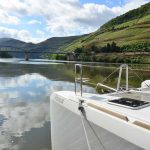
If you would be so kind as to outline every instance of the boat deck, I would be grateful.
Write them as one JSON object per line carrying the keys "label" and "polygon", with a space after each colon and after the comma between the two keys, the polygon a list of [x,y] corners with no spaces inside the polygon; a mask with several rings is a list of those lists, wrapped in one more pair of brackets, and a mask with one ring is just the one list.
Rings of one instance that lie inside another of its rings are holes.
{"label": "boat deck", "polygon": [[103,108],[110,111],[126,116],[130,122],[141,121],[149,125],[150,125],[150,106],[145,107],[140,109],[135,110],[119,106],[113,105],[108,103],[109,100],[111,100],[123,97],[128,98],[133,98],[139,100],[150,101],[150,94],[146,93],[137,92],[129,93],[120,93],[102,94],[103,95],[97,94],[85,93],[84,92],[83,97],[80,97],[76,96],[74,92],[62,91],[61,90],[61,95],[65,95],[62,97],[70,97],[70,101],[71,100],[78,102],[79,102],[79,99],[85,100],[85,106],[93,106]]}
{"label": "boat deck", "polygon": [[[93,97],[90,98],[90,100],[87,101],[87,103],[90,103],[95,105],[98,106],[105,108],[114,112],[116,112],[125,116],[129,119],[130,122],[134,122],[138,120],[146,123],[150,125],[150,106],[145,107],[140,109],[135,110],[128,108],[123,107],[114,105],[108,103],[108,99],[109,100],[115,99],[120,97],[121,98],[129,98],[139,100],[146,101],[150,101],[150,94],[146,93],[137,92],[135,93],[117,93],[106,95],[107,96],[102,95],[102,96],[96,95]],[[104,101],[103,96],[105,97],[105,99]],[[93,100],[91,100],[91,98],[93,98]]]}
{"label": "boat deck", "polygon": [[[112,100],[119,99],[123,97],[137,98],[137,96],[139,100],[142,99],[142,96],[145,96],[145,98],[148,98],[148,93],[142,93],[142,95],[139,91],[138,94],[133,92],[128,93],[118,92],[120,93],[103,94],[99,94],[83,93],[82,97],[81,98],[80,93],[75,93],[71,91],[62,91],[58,92],[55,92],[52,97],[53,100],[64,108],[71,111],[71,114],[75,114],[80,117],[81,113],[79,107],[83,107],[83,113],[82,111],[83,116],[85,116],[88,121],[116,135],[125,139],[138,146],[148,150],[150,147],[149,148],[150,126],[150,106],[138,109],[135,110],[120,106],[110,104],[109,101]],[[82,106],[81,104],[80,102],[82,102]]]}
{"label": "boat deck", "polygon": [[144,91],[132,91],[128,93],[127,92],[123,93],[115,93],[109,95],[120,97],[129,98],[143,101],[149,101],[150,103],[150,92],[146,90]]}

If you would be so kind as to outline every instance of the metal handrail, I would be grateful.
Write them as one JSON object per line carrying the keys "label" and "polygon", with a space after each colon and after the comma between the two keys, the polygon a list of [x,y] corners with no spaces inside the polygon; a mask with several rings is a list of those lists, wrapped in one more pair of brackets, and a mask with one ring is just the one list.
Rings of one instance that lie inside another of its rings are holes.
{"label": "metal handrail", "polygon": [[[124,68],[126,71],[126,86],[125,90],[127,91],[129,90],[128,79],[128,65],[126,64],[122,64],[118,69],[117,67],[117,71],[119,68],[119,74],[118,78],[117,87],[116,89],[103,84],[104,83],[99,83],[95,84],[97,89],[98,86],[100,86],[104,88],[106,88],[115,92],[119,92],[120,90],[120,85],[121,81],[122,71]],[[80,95],[82,98],[83,92],[83,84],[84,82],[88,82],[88,78],[83,78],[83,66],[85,65],[79,64],[75,64],[75,93],[77,96],[77,83],[80,83]],[[80,75],[79,79],[77,76],[77,68],[78,66],[80,70],[79,71]]]}
{"label": "metal handrail", "polygon": [[[83,81],[82,83],[83,77],[82,79],[83,75],[82,64],[75,64],[75,94],[77,94],[77,82],[80,81],[80,95],[82,98],[82,93],[83,93],[82,89]],[[78,80],[77,75],[77,67],[81,68],[80,69],[80,80]]]}
{"label": "metal handrail", "polygon": [[120,67],[118,80],[117,87],[117,91],[119,91],[120,87],[120,85],[122,73],[123,68],[127,69],[126,70],[126,91],[128,91],[128,86],[129,88],[128,83],[128,65],[126,64],[122,64]]}

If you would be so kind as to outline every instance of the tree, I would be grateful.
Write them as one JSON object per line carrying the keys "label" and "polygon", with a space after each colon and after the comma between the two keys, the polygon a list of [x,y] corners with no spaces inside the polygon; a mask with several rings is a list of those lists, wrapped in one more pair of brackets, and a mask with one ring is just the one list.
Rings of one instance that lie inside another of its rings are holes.
{"label": "tree", "polygon": [[98,52],[98,48],[94,45],[93,46],[92,44],[91,49],[93,52]]}
{"label": "tree", "polygon": [[111,45],[111,52],[119,52],[120,49],[115,42],[112,42]]}
{"label": "tree", "polygon": [[74,52],[77,53],[82,53],[83,51],[83,49],[81,48],[76,48]]}
{"label": "tree", "polygon": [[0,57],[3,58],[12,58],[12,57],[9,53],[5,51],[1,51],[0,53]]}
{"label": "tree", "polygon": [[108,43],[107,42],[106,50],[108,53],[111,52],[111,45]]}

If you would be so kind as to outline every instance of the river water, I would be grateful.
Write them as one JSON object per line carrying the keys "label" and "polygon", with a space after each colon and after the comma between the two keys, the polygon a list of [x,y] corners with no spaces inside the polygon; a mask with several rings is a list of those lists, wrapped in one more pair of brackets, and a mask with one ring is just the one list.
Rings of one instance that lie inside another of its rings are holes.
{"label": "river water", "polygon": [[[59,63],[46,61],[37,60],[33,60],[29,62],[24,62],[23,60],[11,59],[1,59],[0,68],[0,150],[51,150],[50,124],[50,96],[54,91],[69,90],[74,91],[74,64],[63,63]],[[108,68],[103,68],[94,70],[88,67],[85,67],[84,72],[86,73],[83,75],[89,78],[94,78],[91,82],[96,82],[99,80],[101,80],[111,73],[114,68],[119,65],[110,65],[100,64],[101,66],[110,67]],[[150,78],[150,70],[149,65],[137,65],[133,68],[140,74],[140,78],[144,80]],[[140,80],[137,78],[135,78],[132,73],[129,79],[134,87],[140,86]],[[117,79],[117,76],[109,80],[107,84],[114,86]],[[85,86],[85,91],[89,92],[96,92],[93,87]],[[145,69],[142,72],[141,69]]]}

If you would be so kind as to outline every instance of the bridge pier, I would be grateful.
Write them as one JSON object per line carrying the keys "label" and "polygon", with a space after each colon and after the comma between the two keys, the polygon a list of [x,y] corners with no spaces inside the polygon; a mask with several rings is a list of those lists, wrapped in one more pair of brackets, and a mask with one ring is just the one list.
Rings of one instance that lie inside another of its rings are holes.
{"label": "bridge pier", "polygon": [[75,61],[76,59],[75,53],[68,53],[67,56],[67,61]]}
{"label": "bridge pier", "polygon": [[25,51],[25,61],[29,61],[29,56],[28,51]]}

